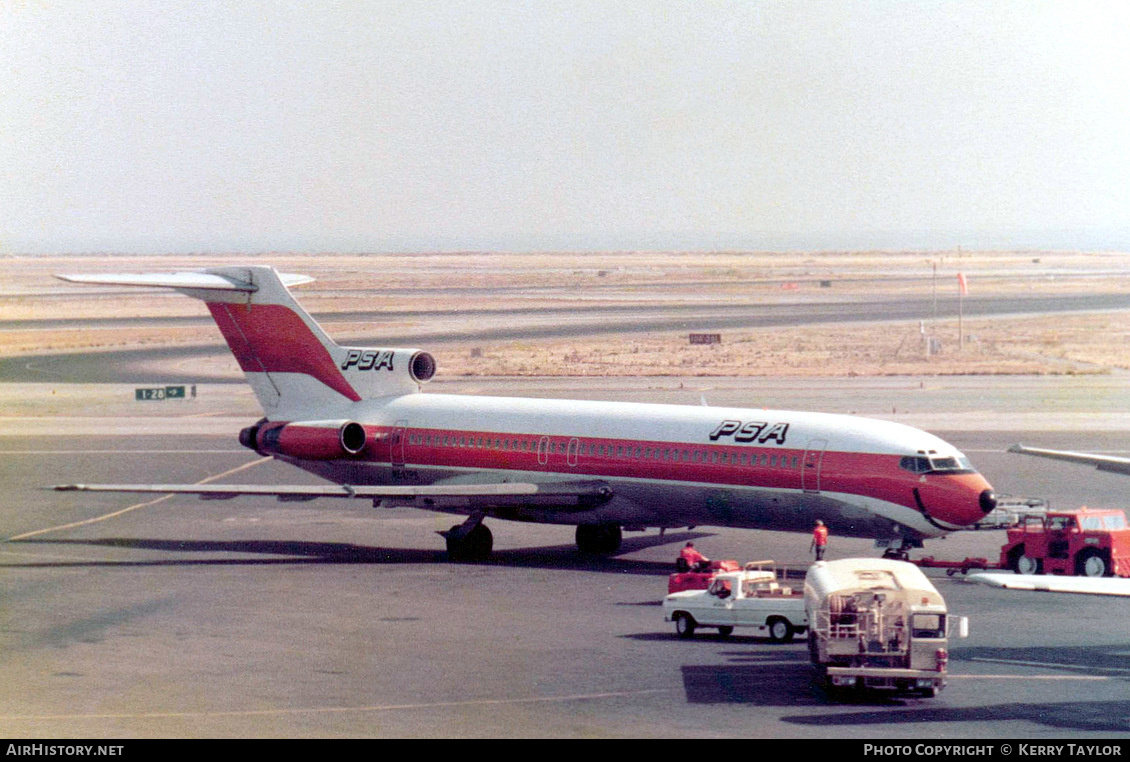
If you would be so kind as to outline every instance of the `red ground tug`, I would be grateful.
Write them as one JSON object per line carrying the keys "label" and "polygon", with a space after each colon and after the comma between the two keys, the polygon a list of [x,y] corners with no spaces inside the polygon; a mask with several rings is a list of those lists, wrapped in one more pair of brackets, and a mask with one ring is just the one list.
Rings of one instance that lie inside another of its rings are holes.
{"label": "red ground tug", "polygon": [[[741,571],[741,565],[735,560],[716,560],[707,562],[707,568],[698,571],[680,568],[677,572],[669,575],[668,594],[688,590],[704,590],[708,588],[711,580],[720,572]],[[676,563],[677,568],[683,566]]]}
{"label": "red ground tug", "polygon": [[1114,576],[1130,577],[1130,526],[1123,511],[1115,509],[1089,509],[1085,507],[1067,511],[1049,511],[1045,514],[1024,515],[1007,530],[1007,541],[1001,548],[1000,566],[1021,574],[1038,574],[1073,575],[1097,577]]}

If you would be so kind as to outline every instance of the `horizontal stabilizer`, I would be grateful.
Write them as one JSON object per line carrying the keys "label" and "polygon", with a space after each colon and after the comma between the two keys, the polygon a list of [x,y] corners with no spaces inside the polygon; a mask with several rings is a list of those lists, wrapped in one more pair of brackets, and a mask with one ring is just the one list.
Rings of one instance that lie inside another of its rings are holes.
{"label": "horizontal stabilizer", "polygon": [[[199,289],[253,293],[259,289],[257,285],[230,276],[201,272],[184,272],[167,274],[60,274],[55,276],[64,281],[87,284],[175,288],[180,289]],[[280,273],[278,277],[288,287],[313,282],[313,278],[302,275]]]}

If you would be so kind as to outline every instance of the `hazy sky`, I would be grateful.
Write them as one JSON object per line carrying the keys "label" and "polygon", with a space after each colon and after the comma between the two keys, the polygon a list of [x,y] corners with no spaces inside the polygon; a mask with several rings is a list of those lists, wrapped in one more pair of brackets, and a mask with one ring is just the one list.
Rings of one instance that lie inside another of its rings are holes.
{"label": "hazy sky", "polygon": [[1130,249],[1130,4],[1123,2],[928,2],[577,0],[437,2],[276,2],[0,0],[0,253],[84,251],[124,252],[649,249],[1043,246]]}

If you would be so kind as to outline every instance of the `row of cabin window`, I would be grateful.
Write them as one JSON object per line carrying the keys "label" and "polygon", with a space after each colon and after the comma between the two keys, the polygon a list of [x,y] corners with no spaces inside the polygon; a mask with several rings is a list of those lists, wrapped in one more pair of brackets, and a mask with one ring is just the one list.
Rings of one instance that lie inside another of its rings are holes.
{"label": "row of cabin window", "polygon": [[[767,467],[798,468],[798,457],[794,456],[760,453],[736,453],[669,448],[587,444],[581,443],[577,449],[579,455],[625,459],[650,459],[670,462],[699,463]],[[538,440],[438,435],[413,434],[410,438],[410,444],[441,447],[467,447],[508,451],[538,452]],[[547,453],[567,454],[567,444],[559,440],[548,444]]]}

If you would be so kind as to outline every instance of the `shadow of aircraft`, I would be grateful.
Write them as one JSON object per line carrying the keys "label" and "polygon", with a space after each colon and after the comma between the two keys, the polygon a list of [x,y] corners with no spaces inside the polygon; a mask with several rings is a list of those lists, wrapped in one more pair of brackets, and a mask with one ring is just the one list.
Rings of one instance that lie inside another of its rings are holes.
{"label": "shadow of aircraft", "polygon": [[[624,559],[618,556],[652,547],[710,535],[704,533],[682,532],[625,539],[617,554],[606,557],[580,554],[573,544],[496,550],[488,560],[476,562],[457,562],[449,560],[444,550],[390,548],[335,542],[260,540],[190,540],[127,538],[67,539],[33,538],[9,541],[9,545],[82,546],[165,552],[182,555],[177,558],[124,560],[59,560],[4,563],[4,567],[23,568],[54,567],[100,567],[204,565],[339,564],[448,564],[596,571],[664,577],[674,571],[673,563]],[[204,553],[250,555],[266,557],[192,558],[183,556]]]}

